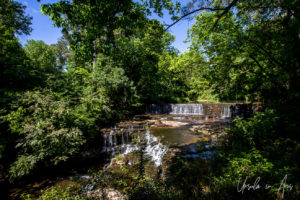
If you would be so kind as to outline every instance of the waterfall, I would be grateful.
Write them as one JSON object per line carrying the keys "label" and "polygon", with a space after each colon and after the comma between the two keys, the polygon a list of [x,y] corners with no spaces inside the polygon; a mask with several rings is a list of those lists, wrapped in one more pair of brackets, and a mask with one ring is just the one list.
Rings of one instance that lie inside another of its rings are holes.
{"label": "waterfall", "polygon": [[[162,162],[163,157],[166,153],[168,149],[167,148],[167,147],[160,143],[157,137],[151,135],[149,130],[146,130],[142,135],[139,129],[135,134],[132,134],[133,130],[133,127],[129,127],[127,131],[123,132],[118,137],[117,133],[116,128],[112,128],[110,132],[106,134],[103,135],[104,143],[103,150],[108,153],[111,158],[119,154],[126,154],[131,153],[131,152],[140,150],[141,146],[140,147],[140,142],[144,142],[145,146],[145,150],[144,151],[145,155],[149,156],[154,164],[156,166],[160,166]],[[131,143],[133,137],[137,137],[137,139],[138,143],[134,144]],[[131,134],[128,133],[128,130],[131,131]],[[118,141],[121,141],[121,144],[118,144]],[[120,138],[119,140],[116,138]]]}
{"label": "waterfall", "polygon": [[106,150],[108,146],[107,145],[107,135],[105,134],[103,135],[104,139],[103,149]]}
{"label": "waterfall", "polygon": [[[168,149],[168,148],[161,143],[156,141],[158,141],[158,138],[154,136],[150,135],[150,131],[148,129],[146,132],[146,137],[147,145],[145,150],[145,154],[151,157],[151,160],[154,162],[155,166],[160,166],[162,163],[163,156],[165,155]],[[155,143],[153,146],[152,143]]]}
{"label": "waterfall", "polygon": [[202,115],[204,114],[203,109],[203,105],[201,104],[151,104],[146,107],[146,113],[151,114],[165,114],[184,115]]}
{"label": "waterfall", "polygon": [[113,136],[114,130],[111,130],[109,136],[109,147],[112,147],[114,143],[113,142]]}
{"label": "waterfall", "polygon": [[248,104],[237,104],[231,103],[233,104],[215,103],[205,103],[203,104],[150,104],[146,106],[146,114],[169,115],[189,115],[191,116],[174,116],[173,118],[168,116],[160,116],[160,120],[182,120],[184,119],[179,117],[185,117],[185,119],[192,120],[191,115],[195,116],[201,116],[206,117],[202,119],[214,118],[213,119],[219,118],[224,119],[242,117],[251,116],[253,113],[252,105]]}
{"label": "waterfall", "polygon": [[140,130],[138,130],[138,135],[137,133],[138,141],[139,142],[141,142],[140,137]]}
{"label": "waterfall", "polygon": [[231,105],[224,105],[224,106],[221,113],[221,118],[223,119],[227,118],[231,118],[231,108],[230,110]]}
{"label": "waterfall", "polygon": [[127,132],[126,137],[126,142],[128,145],[129,141],[129,134]]}
{"label": "waterfall", "polygon": [[124,139],[124,135],[122,131],[122,145],[126,144],[125,143]]}

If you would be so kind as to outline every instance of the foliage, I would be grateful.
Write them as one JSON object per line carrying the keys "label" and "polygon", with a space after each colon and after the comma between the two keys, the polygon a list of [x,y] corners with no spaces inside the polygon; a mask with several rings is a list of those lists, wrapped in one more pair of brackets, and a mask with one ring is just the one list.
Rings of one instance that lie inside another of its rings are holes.
{"label": "foliage", "polygon": [[169,199],[164,190],[163,192],[163,187],[159,187],[158,184],[153,181],[149,181],[143,180],[144,181],[140,181],[140,182],[136,187],[132,188],[129,192],[128,199],[131,200],[158,200]]}
{"label": "foliage", "polygon": [[133,84],[124,74],[124,70],[121,68],[115,65],[111,58],[100,54],[98,60],[94,67],[94,70],[91,72],[87,69],[83,67],[75,66],[70,65],[67,67],[68,71],[66,75],[67,77],[71,93],[72,101],[76,102],[74,109],[74,115],[76,116],[75,123],[83,130],[87,132],[95,132],[95,125],[97,124],[101,126],[115,120],[117,120],[128,115],[127,109],[136,103],[137,96]]}
{"label": "foliage", "polygon": [[[271,110],[261,113],[257,113],[247,121],[242,119],[236,119],[231,127],[228,131],[228,134],[222,144],[222,148],[218,158],[213,163],[211,173],[212,178],[213,176],[212,188],[215,198],[226,195],[228,199],[242,195],[236,192],[238,181],[241,186],[245,178],[249,179],[248,182],[253,183],[259,177],[261,178],[260,185],[270,184],[278,189],[283,178],[287,175],[289,183],[294,185],[294,187],[298,187],[299,182],[294,178],[298,172],[297,166],[299,166],[299,162],[295,159],[299,153],[290,149],[296,149],[298,144],[298,140],[291,141],[291,136],[285,135],[289,132],[283,126],[280,116]],[[270,191],[261,190],[257,192],[249,192],[243,195],[248,198],[254,198],[263,197],[266,199],[273,199],[277,196],[277,191],[270,190]],[[287,193],[291,199],[296,197],[296,191]]]}
{"label": "foliage", "polygon": [[20,35],[25,34],[25,35],[29,35],[32,30],[31,26],[30,28],[32,17],[25,15],[25,10],[26,6],[25,6],[20,3],[16,1],[10,0],[4,0],[0,2],[0,23],[6,27],[13,28],[13,30],[16,34]]}
{"label": "foliage", "polygon": [[[93,139],[96,135],[97,124],[101,126],[106,123],[111,123],[110,120],[116,120],[122,118],[128,114],[125,109],[135,103],[135,89],[130,81],[125,77],[123,68],[114,67],[109,64],[109,58],[102,57],[95,66],[95,69],[92,74],[83,68],[70,68],[66,75],[62,76],[62,84],[68,84],[70,81],[72,88],[68,92],[71,98],[65,98],[61,96],[66,92],[60,88],[56,94],[44,88],[41,93],[40,91],[22,93],[12,106],[12,111],[2,118],[9,124],[11,132],[19,134],[18,148],[19,156],[17,160],[10,169],[11,179],[17,178],[29,173],[40,163],[56,164],[61,161],[64,161],[76,153],[85,141],[82,137],[83,135],[89,142],[93,142]],[[121,98],[117,95],[123,94]]]}
{"label": "foliage", "polygon": [[[72,188],[69,187],[65,189],[61,189],[63,188],[53,186],[41,191],[41,195],[37,198],[39,199],[42,200],[55,200],[59,199],[70,200],[85,200],[85,198],[83,198],[76,194],[73,194]],[[32,199],[32,195],[28,194],[23,196],[22,198],[25,200],[30,200]]]}
{"label": "foliage", "polygon": [[104,95],[102,96],[107,96],[111,99],[109,101],[112,105],[115,110],[123,110],[131,106],[135,101],[136,95],[136,91],[132,81],[125,75],[125,71],[122,66],[118,67],[117,63],[112,62],[110,57],[104,57],[99,56],[98,61],[95,66],[95,70],[93,73],[93,81],[98,84],[92,85],[93,89],[102,87],[105,88]]}
{"label": "foliage", "polygon": [[[210,72],[209,81],[217,85],[215,92],[225,99],[235,96],[237,100],[247,97],[253,100],[262,101],[268,104],[275,104],[285,102],[290,98],[285,98],[288,94],[294,96],[297,92],[296,86],[299,81],[299,77],[296,69],[299,64],[295,52],[299,52],[299,40],[296,35],[299,35],[299,24],[291,12],[297,13],[298,9],[292,6],[296,3],[292,1],[280,4],[275,1],[270,1],[263,3],[254,2],[251,7],[248,0],[247,2],[241,2],[236,5],[237,13],[229,12],[219,19],[220,13],[209,13],[205,12],[198,15],[196,23],[189,31],[193,49],[205,55]],[[210,22],[214,22],[219,18],[217,26]],[[273,95],[284,98],[278,98],[274,101]],[[257,5],[256,10],[254,5]]]}
{"label": "foliage", "polygon": [[125,74],[135,85],[138,94],[141,98],[141,102],[148,101],[157,101],[159,98],[160,90],[156,80],[159,76],[157,66],[159,56],[163,51],[168,49],[171,42],[174,38],[169,34],[164,32],[164,27],[156,20],[152,20],[146,19],[146,14],[152,13],[148,9],[156,7],[152,12],[161,13],[163,8],[165,8],[175,15],[175,5],[170,1],[156,1],[134,2],[129,0],[127,1],[81,1],[71,2],[65,1],[52,4],[43,5],[42,9],[44,14],[49,15],[57,27],[62,27],[66,38],[70,41],[70,45],[72,57],[70,61],[76,65],[85,68],[92,63],[92,67],[88,69],[91,72],[95,70],[96,61],[99,55],[111,59],[111,64],[123,68]]}
{"label": "foliage", "polygon": [[114,64],[123,68],[127,77],[133,82],[135,86],[141,102],[150,101],[156,101],[159,97],[160,93],[160,89],[158,83],[158,79],[160,78],[158,69],[159,55],[170,47],[170,43],[175,39],[169,34],[163,32],[163,26],[156,20],[148,20],[144,22],[145,24],[145,28],[141,30],[137,30],[138,35],[133,36],[128,38],[123,36],[117,40],[117,44],[119,48],[115,50],[111,56]]}
{"label": "foliage", "polygon": [[44,200],[53,200],[57,199],[72,200],[84,200],[84,198],[82,198],[78,195],[71,194],[70,189],[68,189],[62,190],[58,188],[52,187],[43,192],[43,193],[39,198],[39,199]]}
{"label": "foliage", "polygon": [[[204,77],[212,87],[214,93],[222,100],[227,99],[259,101],[267,108],[265,112],[256,114],[248,120],[237,119],[228,131],[228,135],[219,151],[219,158],[212,164],[216,166],[210,171],[214,181],[209,181],[213,190],[211,198],[223,198],[275,199],[277,194],[272,190],[268,193],[255,192],[244,195],[237,193],[236,188],[238,178],[248,176],[251,181],[259,176],[279,187],[280,180],[287,174],[294,187],[299,187],[299,181],[294,178],[299,171],[298,147],[299,143],[299,122],[296,118],[300,110],[296,101],[299,101],[299,52],[300,48],[299,37],[299,6],[299,2],[295,1],[233,1],[229,2],[205,1],[200,0],[198,6],[209,7],[216,12],[202,12],[196,18],[196,22],[189,31],[189,38],[192,43],[190,50],[204,56]],[[295,199],[298,193],[294,191],[286,198]]]}
{"label": "foliage", "polygon": [[18,109],[10,113],[5,117],[8,122],[10,122],[10,129],[14,132],[18,133],[20,136],[16,146],[19,150],[19,154],[17,160],[12,165],[10,169],[10,176],[12,180],[27,174],[33,170],[40,162],[47,162],[55,164],[66,160],[71,156],[78,152],[79,148],[85,141],[80,130],[72,125],[72,117],[70,108],[67,101],[63,99],[57,101],[55,96],[49,92],[47,94],[43,94],[37,91],[38,92],[26,92],[19,100],[18,104],[23,106],[15,105]]}
{"label": "foliage", "polygon": [[56,54],[55,49],[51,46],[46,44],[42,41],[40,41],[28,40],[24,47],[24,50],[28,58],[30,58],[31,62],[35,67],[36,65],[36,69],[40,71],[36,72],[44,75],[48,73],[52,73],[56,71],[57,67],[56,66]]}
{"label": "foliage", "polygon": [[126,1],[76,1],[72,2],[66,1],[61,1],[57,3],[44,5],[42,7],[43,13],[49,15],[56,25],[63,28],[63,32],[71,38],[70,46],[75,52],[78,57],[77,58],[83,61],[92,61],[97,58],[98,53],[102,53],[104,50],[109,48],[112,43],[114,43],[114,32],[120,28],[124,29],[124,34],[132,34],[131,28],[137,26],[141,26],[139,19],[145,17],[141,11],[142,7],[138,4],[128,0]]}
{"label": "foliage", "polygon": [[206,62],[204,62],[204,58],[196,52],[191,50],[191,51],[181,54],[178,56],[171,52],[164,52],[160,57],[159,65],[160,75],[161,79],[162,95],[166,95],[170,97],[187,97],[192,100],[203,99],[214,99],[212,92],[214,86],[207,79],[208,71]]}
{"label": "foliage", "polygon": [[77,62],[94,61],[94,64],[99,53],[107,53],[114,49],[119,34],[128,37],[136,34],[136,29],[145,29],[146,13],[149,15],[151,14],[150,8],[154,8],[153,12],[162,15],[163,8],[169,10],[171,14],[176,14],[175,10],[178,10],[179,4],[175,5],[170,0],[154,1],[135,2],[131,0],[121,1],[114,0],[112,1],[103,1],[98,0],[94,1],[61,1],[57,3],[42,5],[42,10],[44,14],[49,15],[51,20],[53,20],[56,26],[62,27],[64,32],[70,40],[70,46],[75,52],[77,56]]}
{"label": "foliage", "polygon": [[233,99],[237,100],[245,98],[245,95],[249,93],[249,89],[251,86],[248,80],[253,80],[253,70],[250,68],[252,64],[245,60],[243,51],[245,51],[247,47],[241,45],[242,41],[241,40],[243,32],[242,29],[242,25],[237,23],[235,24],[232,15],[222,19],[214,31],[211,31],[211,23],[209,22],[216,20],[217,14],[213,13],[205,13],[206,12],[197,16],[197,22],[190,31],[190,36],[194,50],[205,56],[209,63],[203,63],[203,65],[206,69],[206,80],[214,85],[214,92],[219,95],[223,99]]}
{"label": "foliage", "polygon": [[[30,62],[15,35],[29,34],[32,30],[29,25],[31,24],[31,17],[25,15],[25,6],[15,1],[8,0],[0,1],[0,115],[2,116],[9,113],[8,106],[9,103],[14,100],[16,91],[22,91],[31,89],[39,84],[37,76],[32,71],[33,67]],[[10,134],[8,130],[8,124],[0,116],[0,155],[1,161],[10,157],[7,153],[13,153],[10,155],[14,155],[13,151],[11,151],[11,147],[14,143],[16,138],[15,134]],[[6,168],[6,162],[1,163],[1,168]]]}
{"label": "foliage", "polygon": [[184,69],[183,69],[179,67],[182,67],[177,64],[179,59],[177,55],[173,52],[170,52],[166,51],[161,54],[159,58],[158,69],[159,67],[159,73],[160,77],[159,82],[161,88],[160,91],[160,95],[164,98],[180,97],[184,97],[186,94],[185,92],[187,88],[184,78]]}
{"label": "foliage", "polygon": [[67,37],[62,36],[64,37],[59,38],[58,42],[56,44],[52,45],[54,48],[56,55],[56,64],[59,70],[63,71],[65,66],[66,66],[68,59],[70,55],[70,53],[68,41],[66,38]]}
{"label": "foliage", "polygon": [[32,67],[29,60],[20,45],[17,38],[14,35],[14,28],[6,26],[0,22],[0,43],[1,47],[0,54],[0,60],[1,64],[0,73],[0,95],[1,93],[0,103],[1,107],[11,100],[12,91],[18,90],[22,90],[30,88],[36,84],[36,76],[31,73]]}

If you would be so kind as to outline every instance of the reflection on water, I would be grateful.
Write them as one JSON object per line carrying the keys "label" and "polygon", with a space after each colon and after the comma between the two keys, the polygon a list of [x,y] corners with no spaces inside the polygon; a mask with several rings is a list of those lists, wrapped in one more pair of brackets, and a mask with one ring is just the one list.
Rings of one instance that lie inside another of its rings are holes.
{"label": "reflection on water", "polygon": [[206,142],[200,142],[189,145],[184,147],[185,148],[187,153],[184,155],[182,156],[185,158],[196,158],[207,159],[211,159],[212,157],[216,152],[215,148],[214,150],[214,143],[215,145],[216,141],[208,141]]}
{"label": "reflection on water", "polygon": [[153,135],[160,138],[160,140],[163,144],[170,145],[181,145],[194,143],[198,141],[199,139],[199,137],[192,133],[189,129],[191,127],[187,126],[185,127],[179,127],[173,128],[167,127],[153,128],[150,130]]}
{"label": "reflection on water", "polygon": [[195,135],[192,131],[188,130],[192,127],[190,126],[187,126],[183,127],[178,127],[174,128],[168,127],[152,128],[150,133],[159,138],[162,143],[166,145],[179,147],[181,149],[181,153],[184,158],[194,158],[211,159],[211,158],[216,152],[217,151],[213,150],[213,145],[217,142],[213,140],[211,141],[201,141],[201,139],[199,135]]}

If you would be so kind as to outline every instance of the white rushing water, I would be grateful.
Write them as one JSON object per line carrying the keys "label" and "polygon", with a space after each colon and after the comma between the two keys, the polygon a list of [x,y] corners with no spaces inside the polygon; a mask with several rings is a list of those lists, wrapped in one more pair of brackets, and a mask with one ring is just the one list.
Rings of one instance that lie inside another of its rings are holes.
{"label": "white rushing water", "polygon": [[186,115],[203,115],[204,113],[202,104],[152,104],[147,106],[147,113],[152,114],[167,114]]}
{"label": "white rushing water", "polygon": [[222,109],[221,116],[222,119],[229,118],[231,118],[231,113],[230,106],[232,105],[224,105]]}
{"label": "white rushing water", "polygon": [[171,108],[171,110],[170,114],[176,114],[193,115],[203,115],[203,105],[201,104],[170,104]]}
{"label": "white rushing water", "polygon": [[167,153],[168,148],[162,144],[163,143],[158,142],[158,138],[152,135],[151,135],[149,130],[147,130],[145,136],[146,134],[145,140],[146,138],[147,146],[146,144],[145,154],[151,157],[152,162],[154,162],[155,166],[160,166],[162,163],[163,156]]}
{"label": "white rushing water", "polygon": [[131,152],[140,150],[142,141],[145,145],[145,149],[144,151],[145,155],[149,156],[151,160],[154,164],[155,166],[159,166],[162,164],[162,160],[168,149],[166,146],[159,142],[158,138],[152,135],[151,135],[149,130],[146,130],[145,133],[139,131],[135,134],[137,141],[137,143],[132,143],[133,136],[131,135],[127,132],[122,132],[120,140],[121,143],[118,143],[117,134],[116,135],[116,130],[115,128],[111,130],[109,134],[104,135],[104,145],[103,150],[107,152],[111,157],[114,157],[119,154],[126,154],[131,153]]}

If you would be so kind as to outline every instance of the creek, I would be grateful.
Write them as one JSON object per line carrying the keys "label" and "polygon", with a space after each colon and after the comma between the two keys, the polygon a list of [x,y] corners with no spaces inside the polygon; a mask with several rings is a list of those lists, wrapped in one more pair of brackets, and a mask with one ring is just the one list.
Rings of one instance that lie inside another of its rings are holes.
{"label": "creek", "polygon": [[[121,166],[136,166],[140,163],[139,159],[141,159],[140,155],[149,162],[148,169],[150,176],[158,175],[163,177],[164,171],[168,166],[168,162],[175,156],[180,156],[181,158],[190,160],[195,158],[206,160],[211,158],[216,152],[213,147],[218,144],[218,140],[225,135],[225,128],[230,126],[232,119],[239,117],[244,117],[249,112],[253,111],[243,104],[214,103],[207,103],[203,104],[155,104],[147,105],[145,114],[135,116],[130,120],[119,122],[112,127],[101,130],[102,140],[102,144],[98,151],[102,163],[108,163],[97,168],[97,172],[113,171]],[[99,182],[95,181],[95,174],[88,172],[91,170],[85,170],[86,174],[81,172],[68,177],[58,178],[53,185],[58,185],[66,187],[72,183],[74,179],[81,179],[81,182],[89,182],[84,184],[82,192],[89,194],[96,189]],[[110,199],[124,199],[124,196],[109,187],[107,191],[120,197]],[[81,154],[90,155],[89,151]],[[99,196],[99,192],[93,195]]]}
{"label": "creek", "polygon": [[208,143],[205,147],[207,149],[217,141],[224,133],[224,128],[228,127],[231,120],[237,117],[241,114],[237,105],[233,104],[151,104],[146,107],[146,115],[138,115],[131,121],[122,122],[111,128],[102,130],[104,132],[103,137],[103,149],[107,154],[107,160],[113,158],[117,155],[123,154],[127,154],[140,149],[142,142],[145,147],[144,153],[149,157],[155,166],[160,166],[169,148],[182,148],[186,153],[188,157],[196,157],[199,149],[197,144],[204,141]]}

